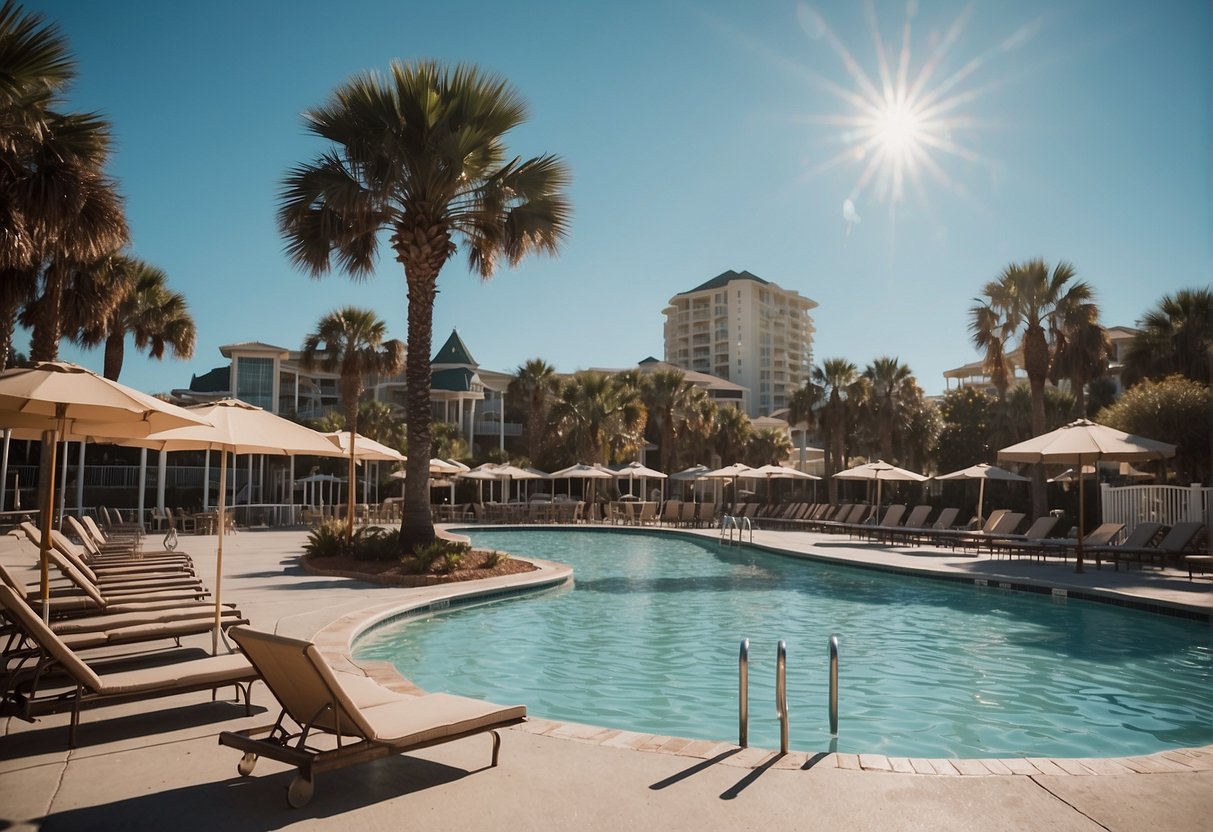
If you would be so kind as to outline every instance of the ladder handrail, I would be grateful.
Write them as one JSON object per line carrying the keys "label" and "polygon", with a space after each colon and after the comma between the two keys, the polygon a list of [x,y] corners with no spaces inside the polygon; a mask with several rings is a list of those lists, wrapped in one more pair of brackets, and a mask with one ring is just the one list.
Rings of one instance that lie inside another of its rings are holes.
{"label": "ladder handrail", "polygon": [[777,649],[776,709],[780,722],[780,742],[781,754],[787,755],[789,742],[789,721],[787,703],[786,680],[786,643],[780,639]]}
{"label": "ladder handrail", "polygon": [[838,686],[839,664],[838,639],[837,634],[831,634],[828,644],[829,668],[829,715],[830,731],[833,736],[838,736]]}
{"label": "ladder handrail", "polygon": [[743,748],[748,747],[748,674],[749,652],[749,638],[741,640],[739,656],[739,725],[738,729],[739,735],[738,745]]}

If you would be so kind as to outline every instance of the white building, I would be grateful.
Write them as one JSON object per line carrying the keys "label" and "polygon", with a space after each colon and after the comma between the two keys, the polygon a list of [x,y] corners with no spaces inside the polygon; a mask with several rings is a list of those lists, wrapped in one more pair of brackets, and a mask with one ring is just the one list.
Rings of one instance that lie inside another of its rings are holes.
{"label": "white building", "polygon": [[786,407],[792,393],[808,379],[812,360],[812,337],[815,330],[809,312],[818,305],[812,300],[749,273],[729,270],[689,291],[674,296],[665,310],[665,361],[684,369],[714,375],[751,390],[746,412],[752,417],[765,416]]}

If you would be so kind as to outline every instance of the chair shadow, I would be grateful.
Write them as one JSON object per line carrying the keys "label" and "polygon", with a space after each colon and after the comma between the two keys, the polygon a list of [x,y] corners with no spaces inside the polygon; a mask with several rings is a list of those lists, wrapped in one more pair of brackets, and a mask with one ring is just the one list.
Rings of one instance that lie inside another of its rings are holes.
{"label": "chair shadow", "polygon": [[[303,808],[293,809],[286,804],[286,790],[295,775],[294,768],[260,776],[256,769],[251,776],[191,785],[140,795],[98,805],[53,812],[43,819],[42,828],[60,830],[124,829],[136,818],[141,828],[171,828],[175,832],[212,831],[225,828],[238,829],[242,832],[267,832],[310,820],[323,820],[378,803],[456,781],[484,769],[466,770],[419,758],[396,756],[323,774],[316,778],[314,799]],[[232,755],[233,772],[240,755]],[[265,768],[279,764],[263,761]]]}

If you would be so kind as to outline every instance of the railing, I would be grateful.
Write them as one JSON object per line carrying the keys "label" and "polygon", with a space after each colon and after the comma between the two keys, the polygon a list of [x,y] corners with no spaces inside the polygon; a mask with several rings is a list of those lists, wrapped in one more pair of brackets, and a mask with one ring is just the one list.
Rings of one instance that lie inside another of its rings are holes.
{"label": "railing", "polygon": [[[753,544],[753,527],[749,517],[723,514],[720,521],[720,543],[730,545],[740,545],[744,542],[744,531],[749,529],[749,542]],[[734,543],[733,531],[737,533],[736,543]]]}
{"label": "railing", "polygon": [[837,635],[830,635],[828,648],[829,662],[829,721],[831,734],[836,737],[838,733],[838,676],[839,666],[838,639]]}
{"label": "railing", "polygon": [[739,710],[738,745],[743,748],[748,747],[748,675],[749,653],[749,639],[743,639],[740,646],[739,661]]}
{"label": "railing", "polygon": [[[780,640],[777,646],[775,695],[776,715],[780,723],[780,754],[788,754],[790,715],[787,698],[786,670],[787,664],[787,650],[785,640]],[[748,726],[749,704],[748,688],[750,643],[748,637],[740,642],[738,665],[739,682],[738,697],[738,745],[743,748],[748,747]],[[839,731],[838,721],[839,699],[839,658],[838,635],[831,635],[828,644],[829,666],[829,722],[831,735],[835,738],[830,744],[833,751]]]}
{"label": "railing", "polygon": [[777,648],[776,684],[776,711],[780,721],[780,753],[787,755],[789,746],[789,718],[787,702],[786,677],[786,643],[780,639]]}
{"label": "railing", "polygon": [[1155,522],[1170,526],[1180,522],[1199,522],[1207,525],[1210,521],[1210,502],[1213,489],[1196,484],[1188,487],[1159,485],[1112,487],[1105,483],[1100,485],[1102,521],[1124,523],[1126,535],[1140,522]]}

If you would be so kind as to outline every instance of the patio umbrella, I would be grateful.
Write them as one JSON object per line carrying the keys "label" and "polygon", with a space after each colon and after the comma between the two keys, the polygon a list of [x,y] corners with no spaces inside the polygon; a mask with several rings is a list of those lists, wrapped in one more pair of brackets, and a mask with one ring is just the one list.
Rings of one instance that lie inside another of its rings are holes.
{"label": "patio umbrella", "polygon": [[876,481],[876,498],[875,505],[879,508],[881,499],[881,482],[886,481],[908,481],[923,482],[930,478],[923,475],[894,466],[881,460],[858,466],[834,474],[835,478],[844,479]]}
{"label": "patio umbrella", "polygon": [[496,478],[505,482],[505,491],[507,499],[502,501],[508,501],[509,484],[514,480],[525,481],[541,479],[547,479],[548,475],[509,464],[497,465],[493,470]]}
{"label": "patio umbrella", "polygon": [[226,472],[227,454],[258,454],[277,455],[344,456],[342,450],[320,433],[237,399],[224,399],[214,403],[187,408],[188,412],[211,423],[207,426],[187,427],[164,431],[139,439],[119,442],[124,445],[151,448],[165,452],[185,450],[215,450],[220,452],[220,485],[218,503],[216,580],[214,588],[215,604],[215,628],[213,636],[213,651],[217,653],[222,609],[221,600],[222,566],[226,503]]}
{"label": "patio umbrella", "polygon": [[642,486],[647,483],[643,482],[649,478],[661,480],[667,479],[668,475],[664,473],[648,467],[636,460],[615,471],[616,479],[629,478],[629,493],[634,493],[634,480],[638,477],[642,479]]}
{"label": "patio umbrella", "polygon": [[788,466],[769,464],[751,470],[746,477],[756,477],[761,476],[767,480],[767,499],[771,500],[771,480],[776,479],[818,480],[822,478]]}
{"label": "patio umbrella", "polygon": [[[1003,461],[1034,463],[1059,463],[1079,466],[1104,460],[1126,462],[1157,460],[1174,456],[1176,445],[1132,435],[1082,418],[1052,431],[998,451],[998,460]],[[1079,530],[1076,554],[1076,572],[1083,572],[1083,549],[1084,511],[1083,484],[1084,478],[1079,476]]]}
{"label": "patio umbrella", "polygon": [[[355,461],[383,461],[404,462],[407,458],[397,450],[357,433],[353,434],[353,443],[350,431],[335,431],[322,434],[349,456],[348,467],[348,478],[351,485],[347,490],[347,521],[346,538],[348,542],[352,536],[354,519],[355,493]],[[369,478],[364,478],[364,497],[369,489]]]}
{"label": "patio umbrella", "polygon": [[1028,482],[1028,478],[987,463],[982,463],[946,474],[934,476],[937,480],[976,479],[980,481],[977,509],[977,515],[980,526],[984,518],[983,511],[985,482],[989,480]]}
{"label": "patio umbrella", "polygon": [[[566,468],[562,468],[547,475],[547,479],[614,479],[615,475],[604,468],[588,465],[584,462],[580,462]],[[573,496],[573,484],[569,483],[569,496]]]}
{"label": "patio umbrella", "polygon": [[740,463],[734,463],[734,464],[718,469],[710,471],[702,476],[703,478],[716,480],[731,479],[734,491],[734,499],[737,495],[736,483],[737,479],[746,475],[753,470],[750,466]]}
{"label": "patio umbrella", "polygon": [[44,620],[49,614],[49,558],[50,532],[53,527],[55,448],[60,438],[91,436],[101,437],[142,436],[155,431],[187,425],[207,425],[206,416],[192,413],[105,378],[77,365],[58,362],[42,362],[32,368],[17,368],[0,373],[0,427],[42,431],[42,440],[48,443],[51,475],[43,485],[44,504],[40,550],[40,583]]}

